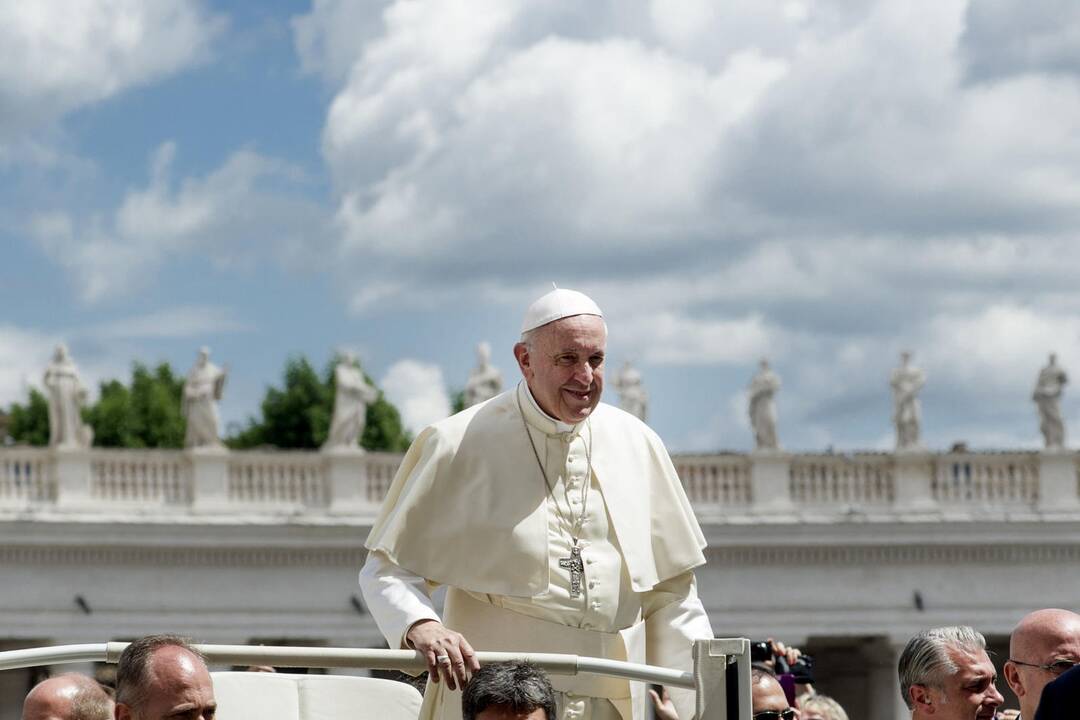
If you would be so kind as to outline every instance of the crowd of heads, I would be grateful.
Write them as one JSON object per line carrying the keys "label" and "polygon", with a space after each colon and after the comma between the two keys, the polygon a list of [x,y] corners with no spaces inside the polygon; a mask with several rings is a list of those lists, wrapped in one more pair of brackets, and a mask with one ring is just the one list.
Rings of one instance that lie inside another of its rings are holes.
{"label": "crowd of heads", "polygon": [[[174,635],[151,635],[129,643],[118,660],[115,691],[82,674],[68,673],[42,680],[26,695],[21,720],[214,720],[216,709],[213,685],[204,657],[184,638]],[[997,684],[998,677],[983,634],[964,625],[927,629],[908,640],[898,662],[899,691],[914,720],[1000,720],[1017,717],[1016,712],[999,711],[1005,699]],[[1004,665],[1004,679],[1019,704],[1019,716],[1025,720],[1055,720],[1074,716],[1080,701],[1080,615],[1067,610],[1049,609],[1032,612],[1021,620],[1010,637],[1009,656]],[[527,661],[487,664],[474,674],[462,693],[462,720],[554,720],[557,716],[557,696],[545,673]],[[800,651],[769,640],[770,659],[751,664],[752,717],[756,720],[849,720],[839,702],[815,690],[806,677],[788,671],[800,662]],[[667,695],[651,692],[658,720],[679,720]]]}
{"label": "crowd of heads", "polygon": [[151,635],[130,643],[121,654],[117,667],[115,691],[84,675],[70,673],[49,678],[37,684],[27,695],[23,705],[22,720],[171,720],[214,720],[216,709],[212,680],[203,657],[186,639],[175,635]]}
{"label": "crowd of heads", "polygon": [[[988,720],[1019,717],[1025,720],[1055,720],[1075,717],[1080,703],[1080,675],[1072,669],[1080,663],[1080,615],[1067,610],[1047,609],[1032,612],[1021,620],[1010,636],[1009,655],[1003,666],[1004,680],[1020,706],[1018,711],[998,711],[1005,698],[997,686],[997,674],[982,634],[969,626],[954,626],[929,629],[911,638],[901,654],[898,671],[901,695],[914,720],[929,719],[976,718]],[[1058,710],[1056,698],[1061,698],[1062,710]]]}

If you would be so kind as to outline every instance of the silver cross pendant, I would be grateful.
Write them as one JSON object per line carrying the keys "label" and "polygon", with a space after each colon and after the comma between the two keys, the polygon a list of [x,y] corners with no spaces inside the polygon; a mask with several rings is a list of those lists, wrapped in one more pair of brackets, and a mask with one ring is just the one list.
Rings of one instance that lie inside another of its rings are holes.
{"label": "silver cross pendant", "polygon": [[570,570],[570,598],[579,598],[582,594],[582,582],[584,575],[584,565],[581,556],[580,548],[576,544],[572,547],[570,557],[559,559],[559,567]]}

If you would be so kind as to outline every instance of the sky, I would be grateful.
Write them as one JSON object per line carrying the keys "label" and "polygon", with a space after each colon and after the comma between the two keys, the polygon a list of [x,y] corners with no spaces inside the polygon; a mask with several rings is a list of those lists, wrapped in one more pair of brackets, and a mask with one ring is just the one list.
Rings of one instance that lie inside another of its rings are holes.
{"label": "sky", "polygon": [[[132,362],[168,362],[185,373],[204,344],[230,373],[220,412],[233,427],[255,413],[268,384],[280,384],[286,358],[305,355],[321,369],[338,350],[353,350],[414,430],[449,413],[448,395],[463,387],[482,340],[509,384],[519,376],[511,351],[525,306],[556,283],[594,296],[609,323],[608,380],[626,360],[640,369],[650,396],[649,421],[673,451],[747,450],[753,443],[746,416],[746,386],[764,356],[783,379],[778,401],[780,443],[793,451],[887,449],[893,444],[889,374],[904,349],[928,375],[922,397],[925,445],[945,449],[960,440],[981,449],[1034,448],[1040,443],[1031,390],[1051,350],[1067,371],[1080,372],[1080,5],[1070,0],[623,0],[329,0],[246,3],[211,0],[0,0],[0,405],[22,400],[40,378],[56,342],[66,341],[88,385],[129,374]],[[1080,427],[1080,393],[1066,391],[1066,427]]]}

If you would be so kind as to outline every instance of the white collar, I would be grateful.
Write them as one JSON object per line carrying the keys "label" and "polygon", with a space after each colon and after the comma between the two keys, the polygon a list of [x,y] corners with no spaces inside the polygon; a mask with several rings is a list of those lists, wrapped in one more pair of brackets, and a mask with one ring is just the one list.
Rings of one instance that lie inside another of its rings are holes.
{"label": "white collar", "polygon": [[548,421],[553,425],[554,429],[553,433],[569,433],[575,431],[580,423],[576,425],[566,423],[550,416],[539,405],[528,386],[526,381],[522,380],[519,384],[523,389],[525,394],[532,406],[540,416]]}

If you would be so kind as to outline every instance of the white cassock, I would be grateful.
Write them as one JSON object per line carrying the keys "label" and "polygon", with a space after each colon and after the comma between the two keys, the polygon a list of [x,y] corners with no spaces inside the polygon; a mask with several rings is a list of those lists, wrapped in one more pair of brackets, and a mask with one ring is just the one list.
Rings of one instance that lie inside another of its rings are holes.
{"label": "white cassock", "polygon": [[[704,539],[667,454],[657,436],[634,416],[607,405],[598,405],[588,421],[571,426],[545,415],[522,382],[517,388],[432,426],[420,434],[404,459],[366,544],[370,552],[359,579],[367,605],[391,647],[404,647],[404,633],[420,619],[439,619],[429,598],[432,588],[449,585],[442,623],[463,634],[475,650],[570,653],[692,670],[691,641],[712,636],[712,629],[697,593],[692,569],[704,563]],[[642,720],[647,700],[643,684],[585,675],[552,677],[563,720]],[[460,720],[460,693],[447,690],[444,683],[429,683],[420,718]],[[579,544],[585,569],[580,596],[571,595],[571,570],[558,561],[571,558],[571,521],[584,511]],[[670,689],[681,718],[694,716],[693,692]],[[530,436],[548,474],[549,490],[529,443]]]}

